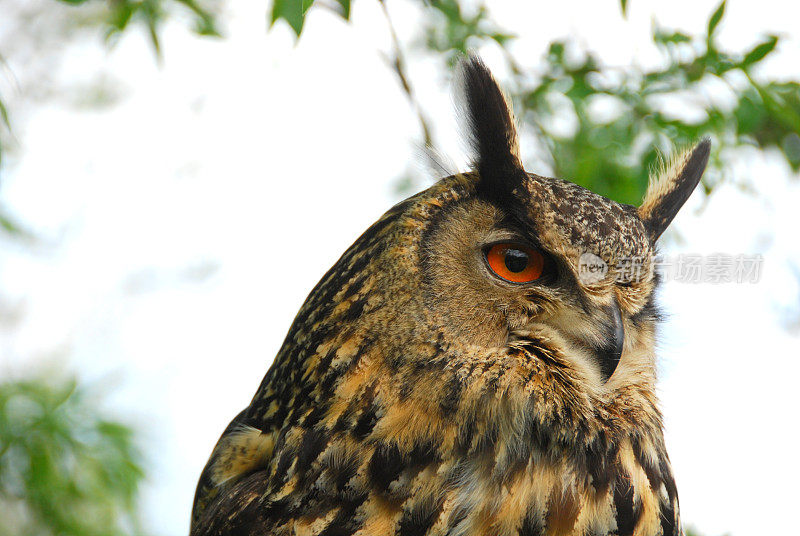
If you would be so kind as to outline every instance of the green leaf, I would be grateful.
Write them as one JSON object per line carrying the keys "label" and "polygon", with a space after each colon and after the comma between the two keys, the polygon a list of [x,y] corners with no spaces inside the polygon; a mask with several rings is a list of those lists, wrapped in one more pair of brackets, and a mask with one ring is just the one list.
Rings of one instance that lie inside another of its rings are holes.
{"label": "green leaf", "polygon": [[489,37],[500,45],[501,47],[506,45],[510,41],[517,38],[517,36],[513,34],[503,33],[494,33],[489,35]]}
{"label": "green leaf", "polygon": [[351,6],[351,0],[336,0],[341,9],[340,14],[344,20],[349,20],[350,16]]}
{"label": "green leaf", "polygon": [[314,0],[275,0],[273,6],[270,26],[280,19],[285,20],[295,32],[298,38],[302,31],[306,14],[308,10],[313,4]]}
{"label": "green leaf", "polygon": [[674,44],[687,43],[691,42],[691,37],[679,31],[671,32],[666,32],[656,26],[653,32],[653,39],[656,44]]}
{"label": "green leaf", "polygon": [[9,130],[11,127],[7,109],[1,99],[0,101],[0,119],[6,126]]}
{"label": "green leaf", "polygon": [[753,94],[753,92],[749,92],[742,96],[739,102],[739,106],[733,111],[736,122],[737,134],[740,136],[755,136],[757,132],[761,127],[765,120],[767,115],[767,111],[757,94]]}
{"label": "green leaf", "polygon": [[622,14],[625,18],[627,15],[627,4],[628,4],[627,0],[620,0],[620,5],[622,13]]}
{"label": "green leaf", "polygon": [[788,162],[794,171],[800,170],[800,134],[792,132],[786,135],[782,140],[781,147]]}
{"label": "green leaf", "polygon": [[551,43],[547,53],[548,61],[559,64],[563,63],[565,48],[565,42],[555,41]]}
{"label": "green leaf", "polygon": [[713,35],[714,31],[719,24],[724,14],[726,4],[726,0],[723,0],[714,12],[709,20],[708,24],[707,35],[709,38]]}
{"label": "green leaf", "polygon": [[760,61],[775,49],[778,41],[778,37],[773,35],[769,37],[766,41],[754,47],[751,51],[747,53],[741,63],[742,68],[750,66]]}
{"label": "green leaf", "polygon": [[24,232],[19,225],[14,222],[11,218],[0,212],[0,226],[3,230],[12,235],[23,235]]}
{"label": "green leaf", "polygon": [[192,11],[195,17],[195,26],[194,30],[196,34],[206,36],[220,37],[221,35],[217,27],[217,23],[216,18],[213,13],[205,9],[194,0],[176,0],[178,3],[182,4]]}
{"label": "green leaf", "polygon": [[114,3],[108,19],[108,24],[112,26],[112,30],[108,34],[124,30],[127,26],[133,16],[134,10],[133,6],[126,2]]}
{"label": "green leaf", "polygon": [[126,425],[106,418],[98,406],[96,397],[88,397],[79,384],[69,379],[55,379],[50,375],[19,381],[0,380],[0,504],[9,497],[14,497],[14,509],[4,509],[0,521],[0,534],[31,534],[73,536],[126,536],[140,533],[137,511],[137,492],[143,478],[142,459],[136,444],[134,431]]}
{"label": "green leaf", "polygon": [[157,19],[153,18],[147,18],[146,24],[152,45],[155,53],[158,58],[161,59],[162,50],[161,49],[160,40],[158,32],[158,23]]}

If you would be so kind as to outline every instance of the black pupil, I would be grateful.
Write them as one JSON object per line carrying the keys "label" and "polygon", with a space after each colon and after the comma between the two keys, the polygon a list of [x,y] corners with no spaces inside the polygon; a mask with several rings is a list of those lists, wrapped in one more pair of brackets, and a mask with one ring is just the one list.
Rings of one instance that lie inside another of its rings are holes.
{"label": "black pupil", "polygon": [[523,251],[515,249],[506,250],[504,259],[506,268],[513,273],[519,273],[527,268],[529,261],[529,257],[527,253]]}

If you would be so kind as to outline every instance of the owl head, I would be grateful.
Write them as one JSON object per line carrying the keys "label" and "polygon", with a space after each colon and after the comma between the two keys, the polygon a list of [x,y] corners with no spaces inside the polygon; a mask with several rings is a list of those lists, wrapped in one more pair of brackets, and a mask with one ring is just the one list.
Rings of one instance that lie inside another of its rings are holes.
{"label": "owl head", "polygon": [[[658,278],[653,268],[657,241],[697,185],[708,161],[710,145],[708,139],[676,157],[652,180],[641,206],[623,205],[570,182],[526,172],[521,163],[513,115],[507,100],[483,62],[473,56],[462,63],[459,76],[468,136],[472,149],[472,170],[443,178],[426,190],[396,205],[371,226],[347,251],[315,287],[301,309],[251,408],[256,421],[276,410],[274,421],[286,418],[285,400],[288,396],[299,412],[335,398],[333,414],[356,420],[355,413],[343,411],[366,393],[380,392],[386,403],[403,402],[412,392],[419,403],[444,396],[438,383],[450,374],[460,393],[465,385],[486,385],[488,376],[474,372],[481,362],[484,371],[496,366],[521,399],[531,396],[532,382],[563,394],[550,399],[570,404],[581,399],[577,412],[588,415],[626,391],[660,428],[655,402],[655,326],[659,316],[653,300]],[[504,363],[511,350],[533,344],[535,359],[524,358],[506,377]],[[556,368],[567,379],[552,376]],[[551,363],[543,355],[557,356]]]}
{"label": "owl head", "polygon": [[[658,317],[653,298],[658,276],[653,269],[656,243],[699,182],[709,156],[709,140],[677,156],[653,178],[641,206],[623,205],[565,180],[544,177],[525,171],[520,160],[516,129],[510,105],[485,65],[475,57],[462,62],[459,75],[467,134],[472,150],[472,171],[445,178],[427,190],[396,206],[355,245],[363,251],[365,236],[371,248],[392,241],[394,246],[369,254],[374,266],[383,265],[381,277],[386,295],[374,302],[393,303],[391,315],[384,310],[385,333],[397,331],[396,338],[405,345],[412,334],[419,342],[436,337],[467,350],[507,346],[529,336],[533,327],[568,356],[571,363],[589,383],[611,389],[618,385],[652,378],[654,327]],[[376,232],[384,237],[380,242],[375,239]]]}

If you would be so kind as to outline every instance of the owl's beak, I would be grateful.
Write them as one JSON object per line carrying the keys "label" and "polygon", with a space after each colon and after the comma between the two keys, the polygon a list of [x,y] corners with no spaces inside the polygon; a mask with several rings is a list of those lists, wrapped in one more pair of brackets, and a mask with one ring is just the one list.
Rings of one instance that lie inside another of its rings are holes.
{"label": "owl's beak", "polygon": [[623,351],[625,334],[624,327],[619,306],[615,297],[608,309],[609,322],[606,326],[608,335],[605,344],[596,350],[599,358],[601,371],[606,381],[612,376],[620,360]]}

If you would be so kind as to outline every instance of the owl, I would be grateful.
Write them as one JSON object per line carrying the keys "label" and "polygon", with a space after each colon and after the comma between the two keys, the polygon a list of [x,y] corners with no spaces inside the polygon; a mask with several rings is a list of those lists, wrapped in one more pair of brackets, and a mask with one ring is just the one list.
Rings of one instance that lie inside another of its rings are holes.
{"label": "owl", "polygon": [[467,130],[473,153],[471,171],[450,176],[394,206],[360,236],[311,291],[249,406],[233,419],[217,443],[199,480],[192,514],[191,535],[448,536],[620,535],[673,536],[681,534],[678,495],[665,445],[656,392],[655,332],[659,316],[653,297],[659,281],[653,266],[657,241],[697,185],[710,155],[708,139],[676,157],[652,181],[640,206],[622,205],[569,182],[525,172],[520,160],[516,129],[510,106],[488,69],[478,58],[469,57],[459,67]]}

